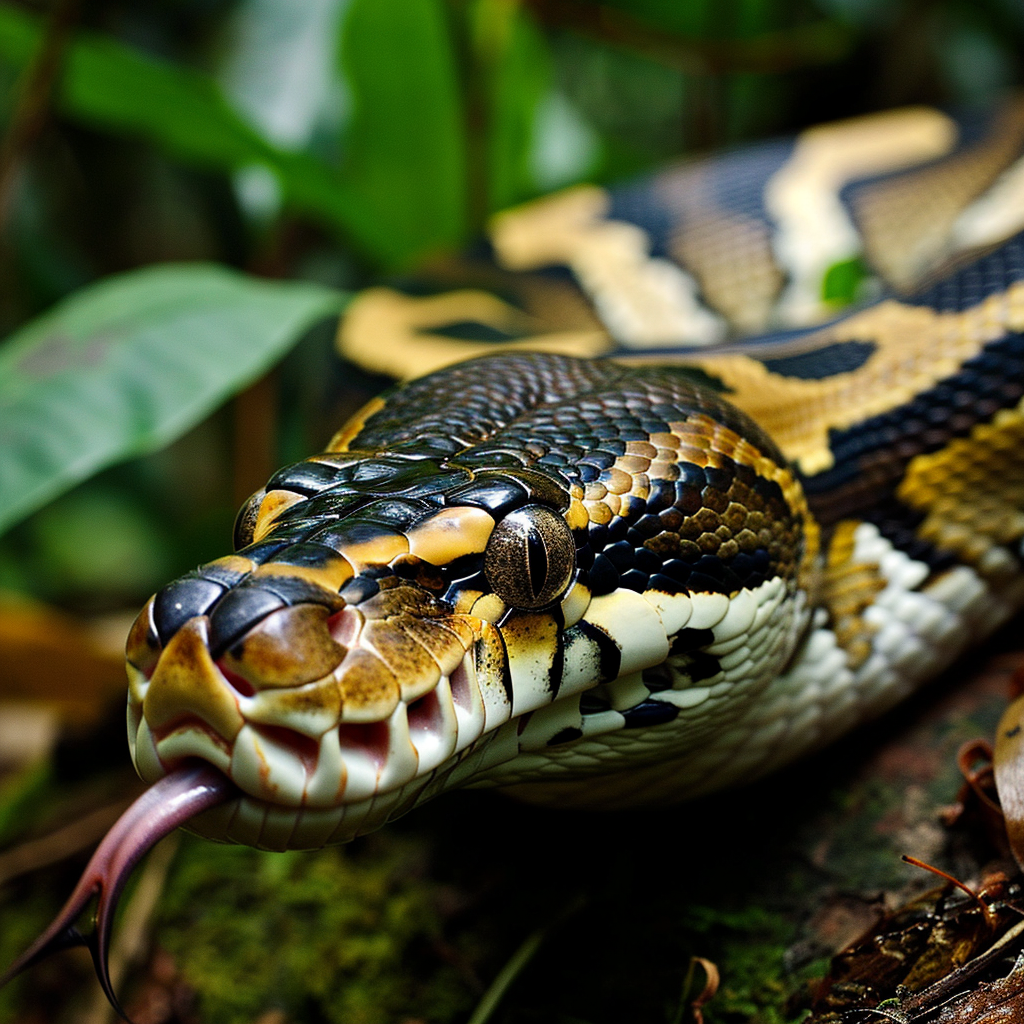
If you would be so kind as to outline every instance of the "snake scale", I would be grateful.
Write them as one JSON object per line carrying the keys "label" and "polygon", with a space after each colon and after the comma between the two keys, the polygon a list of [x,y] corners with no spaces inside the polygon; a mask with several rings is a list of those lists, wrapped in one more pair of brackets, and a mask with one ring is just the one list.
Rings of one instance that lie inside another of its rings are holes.
{"label": "snake scale", "polygon": [[[916,109],[813,130],[796,139],[687,164],[612,192],[580,187],[497,218],[485,253],[435,271],[432,295],[376,288],[355,300],[339,337],[344,353],[378,370],[425,370],[463,354],[476,357],[396,387],[358,412],[321,453],[280,471],[240,510],[233,552],[169,584],[145,606],[128,636],[128,734],[134,762],[151,789],[108,836],[62,915],[12,971],[67,943],[67,929],[96,888],[102,891],[96,959],[104,985],[110,908],[132,864],[150,842],[182,822],[208,837],[278,850],[345,842],[455,786],[508,786],[524,798],[556,805],[607,807],[678,800],[763,774],[892,706],[1024,605],[1024,234],[1024,105],[1015,100],[974,122]],[[830,289],[853,275],[862,302],[840,318]],[[723,336],[775,330],[758,340],[722,342]]]}

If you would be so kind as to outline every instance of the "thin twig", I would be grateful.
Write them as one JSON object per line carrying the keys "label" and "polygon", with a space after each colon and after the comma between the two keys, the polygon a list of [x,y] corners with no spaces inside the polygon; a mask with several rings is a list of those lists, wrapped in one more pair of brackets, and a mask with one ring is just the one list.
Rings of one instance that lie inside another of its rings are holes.
{"label": "thin twig", "polygon": [[50,108],[52,94],[61,70],[66,49],[77,14],[79,0],[58,0],[47,23],[41,46],[20,80],[18,94],[8,129],[0,145],[0,233],[6,224],[17,177],[24,158],[42,131]]}
{"label": "thin twig", "polygon": [[509,988],[518,976],[530,962],[545,939],[570,916],[583,907],[585,901],[581,898],[573,901],[554,918],[531,933],[515,951],[494,979],[479,1001],[467,1024],[486,1024]]}
{"label": "thin twig", "polygon": [[738,72],[779,73],[817,64],[834,62],[847,54],[855,40],[854,33],[835,23],[825,20],[784,30],[763,33],[749,38],[717,39],[686,37],[654,26],[616,7],[584,0],[528,0],[530,8],[541,22],[552,28],[568,28],[619,46],[634,49],[652,59],[690,75],[713,75]]}
{"label": "thin twig", "polygon": [[57,863],[97,842],[130,804],[132,800],[122,800],[99,808],[61,828],[41,838],[25,842],[0,854],[0,885],[20,875]]}

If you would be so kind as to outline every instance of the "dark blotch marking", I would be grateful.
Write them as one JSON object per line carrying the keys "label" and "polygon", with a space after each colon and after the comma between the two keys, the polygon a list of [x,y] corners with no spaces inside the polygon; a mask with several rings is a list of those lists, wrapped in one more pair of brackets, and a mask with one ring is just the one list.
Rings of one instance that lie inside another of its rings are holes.
{"label": "dark blotch marking", "polygon": [[576,727],[565,727],[547,741],[548,747],[575,741],[579,739],[583,736],[582,730]]}
{"label": "dark blotch marking", "polygon": [[583,716],[602,713],[610,709],[610,703],[604,698],[597,695],[591,691],[586,691],[581,695],[580,702],[580,711]]}
{"label": "dark blotch marking", "polygon": [[705,652],[697,652],[689,657],[686,669],[693,683],[714,677],[721,671],[721,666],[717,658]]}
{"label": "dark blotch marking", "polygon": [[565,637],[564,622],[560,610],[556,608],[556,620],[558,627],[555,639],[555,648],[548,674],[548,687],[553,699],[557,698],[563,677],[565,656]]}
{"label": "dark blotch marking", "polygon": [[466,320],[439,326],[420,329],[418,333],[442,337],[454,338],[459,340],[500,343],[510,341],[525,336],[520,333],[511,334],[487,324],[476,321]]}
{"label": "dark blotch marking", "polygon": [[[968,436],[976,424],[990,421],[1000,409],[1016,406],[1024,392],[1024,334],[1010,332],[985,346],[979,354],[965,362],[957,372],[914,396],[910,401],[881,414],[867,418],[848,428],[829,431],[829,445],[835,459],[832,468],[802,480],[811,510],[825,527],[844,518],[864,515],[893,496],[911,458],[939,450],[955,438]],[[1016,241],[1018,252],[1024,242]]]}
{"label": "dark blotch marking", "polygon": [[612,639],[603,631],[584,620],[580,620],[578,623],[563,632],[563,636],[568,638],[569,634],[575,633],[581,635],[595,644],[599,652],[599,669],[601,681],[610,681],[618,677],[621,660],[621,651]]}
{"label": "dark blotch marking", "polygon": [[633,707],[621,712],[625,720],[625,728],[644,728],[659,725],[673,720],[678,716],[679,710],[676,706],[664,701],[646,700]]}
{"label": "dark blotch marking", "polygon": [[620,574],[610,559],[603,554],[596,554],[588,573],[587,584],[593,595],[597,596],[610,593],[619,587]]}
{"label": "dark blotch marking", "polygon": [[769,358],[760,360],[770,372],[787,377],[811,380],[822,380],[842,373],[855,371],[864,365],[877,348],[876,342],[849,340],[832,344],[816,350],[787,357]]}
{"label": "dark blotch marking", "polygon": [[676,635],[671,646],[670,655],[689,654],[711,645],[714,641],[714,635],[712,629],[701,629],[683,628]]}

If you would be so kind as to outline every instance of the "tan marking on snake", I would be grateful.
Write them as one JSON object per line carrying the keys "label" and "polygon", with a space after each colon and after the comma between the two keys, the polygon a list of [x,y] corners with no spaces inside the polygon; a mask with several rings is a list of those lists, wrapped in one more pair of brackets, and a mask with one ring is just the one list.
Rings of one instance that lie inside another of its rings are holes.
{"label": "tan marking on snake", "polygon": [[[416,378],[458,361],[494,353],[499,347],[489,342],[458,341],[426,332],[455,323],[475,321],[512,335],[525,335],[499,345],[501,351],[527,350],[582,357],[598,355],[611,349],[613,344],[608,332],[600,328],[553,330],[545,323],[485,291],[464,289],[435,296],[415,297],[384,287],[366,289],[353,299],[340,323],[337,345],[340,354],[368,369],[404,380]],[[367,412],[368,405],[333,439],[328,450],[344,451],[376,408]]]}
{"label": "tan marking on snake", "polygon": [[828,442],[829,429],[845,429],[907,402],[959,370],[960,366],[1009,330],[1024,331],[1024,282],[1018,282],[1002,293],[994,294],[962,313],[937,313],[929,308],[889,300],[788,345],[771,350],[772,357],[814,351],[826,345],[849,340],[870,340],[878,347],[859,369],[815,380],[786,377],[769,370],[762,362],[741,354],[695,357],[688,361],[722,380],[729,390],[727,397],[767,430],[789,459],[797,463],[808,476],[831,468],[834,460]]}
{"label": "tan marking on snake", "polygon": [[463,555],[482,552],[494,527],[494,520],[486,511],[473,507],[456,507],[442,510],[409,531],[407,535],[410,554],[436,566],[444,565]]}
{"label": "tan marking on snake", "polygon": [[1019,568],[1001,549],[1024,536],[1024,463],[1019,456],[1024,447],[1024,400],[1014,409],[1000,410],[990,423],[976,424],[968,437],[955,439],[935,453],[918,456],[911,461],[896,494],[906,505],[928,514],[917,530],[917,535],[944,550],[955,552],[961,560],[975,567],[982,575],[1007,575],[1019,572]]}
{"label": "tan marking on snake", "polygon": [[353,566],[345,557],[339,556],[327,559],[322,566],[297,566],[286,563],[268,562],[253,571],[252,577],[283,577],[300,578],[331,591],[338,591],[354,574]]}
{"label": "tan marking on snake", "polygon": [[[348,452],[350,443],[362,429],[365,424],[372,416],[385,407],[386,403],[384,399],[376,395],[347,420],[343,427],[333,435],[325,450],[329,452]],[[341,322],[347,322],[347,318]]]}
{"label": "tan marking on snake", "polygon": [[288,508],[306,499],[305,497],[288,490],[276,489],[267,493],[262,500],[253,530],[253,542],[262,540],[271,530],[277,517]]}
{"label": "tan marking on snake", "polygon": [[212,660],[207,645],[206,619],[196,618],[185,623],[168,642],[151,680],[144,702],[144,716],[153,729],[159,729],[180,717],[191,716],[201,719],[225,739],[232,743],[244,723],[232,691]]}
{"label": "tan marking on snake", "polygon": [[1018,156],[1024,139],[1024,102],[1018,99],[1007,103],[997,116],[994,124],[984,139],[936,164],[915,169],[890,180],[882,181],[857,192],[853,198],[854,210],[870,260],[897,289],[908,290],[944,255],[955,247],[954,225],[967,205],[994,182],[998,174]]}
{"label": "tan marking on snake", "polygon": [[490,234],[497,261],[509,270],[531,270],[554,264],[569,266],[598,309],[599,314],[619,340],[628,345],[708,344],[725,336],[725,324],[718,316],[702,307],[697,299],[695,282],[676,264],[650,255],[650,242],[645,231],[631,222],[608,219],[611,198],[606,190],[592,185],[579,185],[498,215],[491,221]]}
{"label": "tan marking on snake", "polygon": [[819,595],[821,603],[828,609],[837,642],[847,653],[849,666],[856,669],[867,660],[872,650],[872,639],[878,628],[864,620],[862,613],[874,603],[876,595],[886,587],[886,579],[882,576],[878,563],[854,562],[855,534],[859,521],[846,520],[836,525],[829,544],[825,568],[821,575]]}

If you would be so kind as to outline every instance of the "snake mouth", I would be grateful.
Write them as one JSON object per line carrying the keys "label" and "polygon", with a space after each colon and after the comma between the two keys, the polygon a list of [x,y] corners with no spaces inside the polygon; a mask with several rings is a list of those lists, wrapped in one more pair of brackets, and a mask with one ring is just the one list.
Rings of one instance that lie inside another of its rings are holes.
{"label": "snake mouth", "polygon": [[[453,612],[417,588],[399,582],[356,604],[301,602],[277,609],[250,624],[242,636],[226,644],[218,636],[217,610],[187,618],[162,645],[158,641],[159,596],[142,611],[128,643],[128,733],[133,760],[144,781],[154,782],[195,757],[211,763],[228,777],[243,795],[190,823],[191,828],[211,837],[274,848],[325,845],[375,827],[442,774],[447,775],[479,739],[511,716],[511,700],[497,667],[505,666],[504,644],[496,628],[484,620]],[[245,597],[255,608],[262,599],[259,588]]]}

